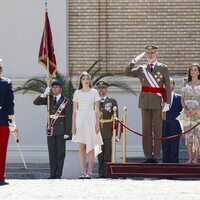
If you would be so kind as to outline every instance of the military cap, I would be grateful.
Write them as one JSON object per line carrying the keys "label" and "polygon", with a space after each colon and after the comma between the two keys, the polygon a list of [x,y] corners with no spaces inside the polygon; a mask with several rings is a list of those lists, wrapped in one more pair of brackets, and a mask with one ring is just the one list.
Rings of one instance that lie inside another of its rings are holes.
{"label": "military cap", "polygon": [[104,81],[100,80],[102,81],[97,82],[96,86],[99,87],[108,87],[108,84]]}
{"label": "military cap", "polygon": [[148,53],[153,53],[157,51],[158,49],[158,47],[154,45],[147,45],[145,48],[145,52]]}
{"label": "military cap", "polygon": [[62,88],[62,83],[58,81],[54,81],[53,83],[52,81],[51,87],[56,86],[54,85],[59,86]]}

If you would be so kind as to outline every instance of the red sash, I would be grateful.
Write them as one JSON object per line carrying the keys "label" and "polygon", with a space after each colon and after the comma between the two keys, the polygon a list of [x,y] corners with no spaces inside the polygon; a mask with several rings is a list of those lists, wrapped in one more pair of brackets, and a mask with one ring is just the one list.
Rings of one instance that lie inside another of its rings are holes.
{"label": "red sash", "polygon": [[160,93],[162,96],[162,98],[165,103],[167,99],[166,96],[166,89],[164,88],[151,87],[142,85],[142,92],[158,93]]}

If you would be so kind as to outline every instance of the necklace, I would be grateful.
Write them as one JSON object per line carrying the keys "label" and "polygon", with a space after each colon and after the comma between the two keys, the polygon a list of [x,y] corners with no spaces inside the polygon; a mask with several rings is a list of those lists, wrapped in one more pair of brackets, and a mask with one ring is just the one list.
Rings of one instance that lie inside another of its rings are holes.
{"label": "necklace", "polygon": [[192,88],[194,88],[197,84],[199,82],[198,78],[196,81],[191,81]]}

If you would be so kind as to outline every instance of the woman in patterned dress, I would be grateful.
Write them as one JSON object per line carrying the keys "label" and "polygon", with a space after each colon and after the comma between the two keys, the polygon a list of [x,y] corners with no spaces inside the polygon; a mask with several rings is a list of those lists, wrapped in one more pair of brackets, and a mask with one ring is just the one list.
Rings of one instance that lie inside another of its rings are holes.
{"label": "woman in patterned dress", "polygon": [[[188,79],[184,84],[182,88],[181,102],[183,107],[183,110],[181,114],[178,118],[182,125],[184,131],[186,131],[191,128],[199,122],[200,122],[200,65],[197,63],[193,63],[190,67],[188,71]],[[198,126],[195,128],[189,133],[185,135],[185,140],[188,151],[188,161],[185,163],[192,164],[197,164],[198,162],[200,143],[200,126]],[[193,155],[194,153],[194,157],[193,159]]]}
{"label": "woman in patterned dress", "polygon": [[[82,175],[78,178],[82,179],[86,178],[91,180],[92,174],[94,160],[94,157],[101,153],[101,146],[103,143],[100,132],[99,115],[99,102],[100,98],[97,90],[92,88],[92,84],[90,75],[86,72],[82,72],[80,76],[78,89],[75,91],[73,99],[73,107],[72,130],[72,135],[73,133],[72,141],[79,142],[79,155]],[[86,174],[86,154],[88,158],[88,169]]]}

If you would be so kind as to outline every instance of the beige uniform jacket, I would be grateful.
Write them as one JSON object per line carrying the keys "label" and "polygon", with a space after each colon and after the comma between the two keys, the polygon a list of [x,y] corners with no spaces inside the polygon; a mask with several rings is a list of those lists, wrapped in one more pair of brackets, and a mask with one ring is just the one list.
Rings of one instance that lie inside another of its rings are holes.
{"label": "beige uniform jacket", "polygon": [[[166,90],[167,103],[170,104],[171,102],[171,96],[170,83],[169,74],[167,66],[161,63],[157,63],[154,68],[152,73],[148,65],[149,64],[145,64],[137,67],[133,66],[136,65],[131,63],[126,67],[125,71],[125,75],[128,76],[134,77],[138,77],[141,83],[141,85],[147,86],[151,86],[150,85],[144,73],[143,67],[144,69],[144,67],[150,72],[158,84],[160,88],[161,87],[164,87]],[[142,92],[140,93],[139,102],[139,108],[144,109],[161,109],[162,107],[162,100],[160,96],[159,96],[155,93]]]}

